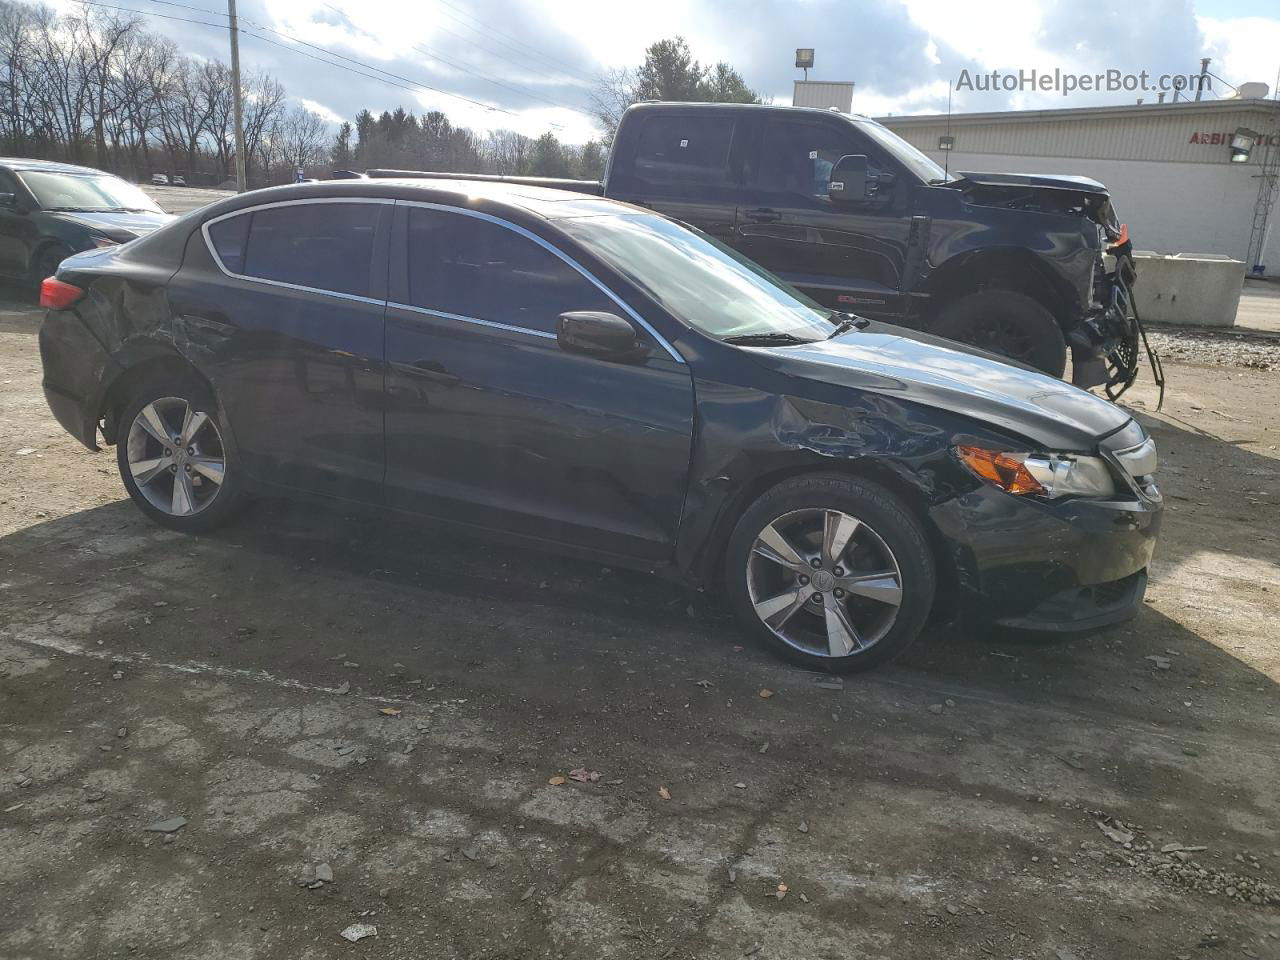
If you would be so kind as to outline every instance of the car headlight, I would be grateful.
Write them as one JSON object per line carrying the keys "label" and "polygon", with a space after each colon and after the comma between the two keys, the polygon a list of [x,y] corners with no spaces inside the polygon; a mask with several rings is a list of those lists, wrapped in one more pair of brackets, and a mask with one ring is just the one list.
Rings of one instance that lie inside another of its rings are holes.
{"label": "car headlight", "polygon": [[1106,498],[1115,495],[1115,485],[1112,472],[1100,457],[1073,454],[1009,452],[958,444],[955,450],[957,456],[973,473],[1010,494],[1042,496],[1052,499],[1068,496]]}

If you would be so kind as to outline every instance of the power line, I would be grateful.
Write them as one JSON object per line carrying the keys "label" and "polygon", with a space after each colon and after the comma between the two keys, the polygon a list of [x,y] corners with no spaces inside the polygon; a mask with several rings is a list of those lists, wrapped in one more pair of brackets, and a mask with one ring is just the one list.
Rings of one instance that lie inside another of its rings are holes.
{"label": "power line", "polygon": [[[447,0],[437,0],[445,7],[455,12],[455,14],[446,14],[464,26],[476,32],[483,31],[484,35],[505,47],[520,52],[512,43],[518,44],[540,59],[544,60],[561,71],[578,77],[591,83],[595,83],[597,79],[566,67],[556,59],[514,36],[498,29],[491,24],[482,22],[467,12],[455,6]],[[473,23],[462,21],[456,14],[460,15]],[[513,43],[504,42],[500,37],[505,37]]]}
{"label": "power line", "polygon": [[[331,66],[411,92],[425,91],[454,98],[492,112],[497,112],[512,116],[518,116],[515,112],[459,94],[437,88],[357,59],[346,56],[254,21],[242,20],[257,29],[266,31],[300,46],[304,46],[362,69],[356,69],[283,44],[241,28],[241,32],[256,39]],[[109,8],[172,20],[222,28],[226,24],[216,24],[104,3],[99,0],[80,0],[89,5]],[[227,16],[207,9],[169,0],[147,0],[149,2],[187,9],[213,16]],[[385,76],[377,76],[365,71],[372,71]]]}
{"label": "power line", "polygon": [[[514,86],[487,76],[461,64],[455,63],[416,43],[413,48],[429,57],[455,69],[471,75],[514,93],[536,99],[554,106],[574,111],[580,109],[571,105],[548,98],[525,88]],[[341,15],[352,28],[367,34],[343,9],[326,2],[325,6]]]}

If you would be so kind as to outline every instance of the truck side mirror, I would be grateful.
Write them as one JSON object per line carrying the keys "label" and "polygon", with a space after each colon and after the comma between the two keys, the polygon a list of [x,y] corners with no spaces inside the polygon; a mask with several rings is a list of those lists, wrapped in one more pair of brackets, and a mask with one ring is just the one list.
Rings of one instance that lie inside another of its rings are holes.
{"label": "truck side mirror", "polygon": [[833,166],[828,191],[829,198],[833,201],[854,202],[864,202],[868,196],[868,158],[864,155],[845,155]]}

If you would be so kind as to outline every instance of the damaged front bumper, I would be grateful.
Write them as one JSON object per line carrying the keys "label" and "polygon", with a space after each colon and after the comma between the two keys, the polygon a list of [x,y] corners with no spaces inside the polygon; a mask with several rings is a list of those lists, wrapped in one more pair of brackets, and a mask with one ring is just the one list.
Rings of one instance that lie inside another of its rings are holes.
{"label": "damaged front bumper", "polygon": [[1107,502],[1080,499],[1055,502],[1016,497],[985,486],[933,507],[929,514],[945,543],[954,572],[959,612],[1007,627],[1058,632],[1088,631],[1131,619],[1142,606],[1149,564],[1161,524],[1162,504],[1143,500]]}

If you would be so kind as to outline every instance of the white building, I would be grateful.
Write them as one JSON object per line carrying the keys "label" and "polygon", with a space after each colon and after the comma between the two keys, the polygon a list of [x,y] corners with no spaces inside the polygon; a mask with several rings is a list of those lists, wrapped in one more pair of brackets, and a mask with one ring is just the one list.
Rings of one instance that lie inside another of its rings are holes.
{"label": "white building", "polygon": [[[1120,220],[1128,224],[1135,249],[1169,253],[1214,253],[1266,265],[1268,275],[1280,275],[1280,206],[1276,201],[1276,174],[1280,167],[1280,102],[1264,99],[1230,99],[1070,109],[878,118],[885,125],[954,173],[972,171],[1083,175],[1107,184]],[[1241,128],[1259,134],[1246,162],[1232,162],[1232,139]],[[1271,185],[1265,231],[1254,226],[1261,223],[1259,196],[1262,183]],[[952,150],[939,149],[944,137],[952,137]],[[1250,85],[1250,92],[1266,93],[1263,85]]]}

